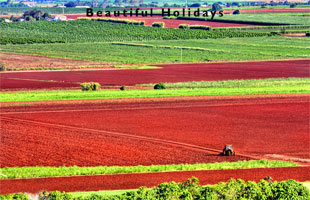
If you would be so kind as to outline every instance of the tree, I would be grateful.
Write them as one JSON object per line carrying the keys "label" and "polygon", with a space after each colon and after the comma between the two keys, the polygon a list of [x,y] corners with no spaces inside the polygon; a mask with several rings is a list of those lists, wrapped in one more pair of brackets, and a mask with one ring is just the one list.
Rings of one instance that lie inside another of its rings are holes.
{"label": "tree", "polygon": [[210,10],[214,11],[218,11],[222,10],[222,8],[218,3],[214,3],[213,5],[212,3],[212,9]]}
{"label": "tree", "polygon": [[234,15],[239,14],[240,14],[240,11],[238,10],[237,10],[233,11],[233,13]]}
{"label": "tree", "polygon": [[190,7],[200,7],[202,5],[199,3],[195,3],[189,6]]}
{"label": "tree", "polygon": [[77,4],[74,2],[71,1],[65,4],[64,5],[64,6],[69,7],[76,7]]}

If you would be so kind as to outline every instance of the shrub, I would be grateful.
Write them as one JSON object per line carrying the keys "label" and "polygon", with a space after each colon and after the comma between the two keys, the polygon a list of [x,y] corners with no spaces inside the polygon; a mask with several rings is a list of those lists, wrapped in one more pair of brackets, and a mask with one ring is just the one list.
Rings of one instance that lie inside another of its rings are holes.
{"label": "shrub", "polygon": [[121,90],[123,91],[127,89],[126,88],[125,86],[121,86],[120,89]]}
{"label": "shrub", "polygon": [[164,23],[162,22],[154,22],[152,25],[152,27],[156,27],[163,28],[164,27]]}
{"label": "shrub", "polygon": [[179,27],[179,29],[189,29],[189,25],[187,24],[180,24]]}
{"label": "shrub", "polygon": [[292,3],[291,5],[290,3],[290,8],[294,8],[298,5],[296,3]]}
{"label": "shrub", "polygon": [[239,14],[240,14],[240,11],[238,10],[237,10],[233,11],[233,13],[234,15]]}
{"label": "shrub", "polygon": [[310,37],[310,32],[306,32],[305,36]]}
{"label": "shrub", "polygon": [[166,89],[166,87],[164,83],[158,83],[154,85],[154,89]]}
{"label": "shrub", "polygon": [[5,71],[6,69],[6,65],[5,67],[4,63],[0,62],[0,71]]}
{"label": "shrub", "polygon": [[94,91],[99,90],[100,86],[100,84],[95,82],[85,82],[80,84],[82,91]]}

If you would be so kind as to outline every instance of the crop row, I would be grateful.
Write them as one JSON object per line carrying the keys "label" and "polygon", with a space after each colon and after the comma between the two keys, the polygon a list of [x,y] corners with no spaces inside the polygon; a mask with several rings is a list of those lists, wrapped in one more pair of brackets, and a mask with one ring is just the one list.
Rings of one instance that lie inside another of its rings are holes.
{"label": "crop row", "polygon": [[273,34],[267,33],[246,32],[238,31],[216,31],[194,30],[187,30],[167,28],[160,28],[141,26],[135,26],[126,24],[102,22],[98,21],[90,21],[79,20],[75,21],[49,22],[43,21],[16,23],[0,23],[0,44],[7,44],[9,43],[18,44],[32,43],[36,41],[32,39],[28,42],[29,38],[36,38],[37,43],[52,42],[64,42],[68,43],[77,42],[102,42],[125,41],[165,40],[194,39],[220,38],[231,37],[253,37],[270,36]]}

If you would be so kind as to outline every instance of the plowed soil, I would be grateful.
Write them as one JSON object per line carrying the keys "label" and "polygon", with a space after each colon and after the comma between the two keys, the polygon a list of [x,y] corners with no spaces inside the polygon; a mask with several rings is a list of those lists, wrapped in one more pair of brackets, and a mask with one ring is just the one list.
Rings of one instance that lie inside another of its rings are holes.
{"label": "plowed soil", "polygon": [[[304,149],[309,149],[309,96],[302,97],[272,98],[234,99],[212,100],[172,101],[90,104],[55,105],[51,107],[41,105],[26,107],[16,107],[4,108],[1,113],[2,121],[1,141],[2,139],[1,160],[1,166],[68,165],[137,165],[178,163],[211,162],[243,159],[257,157],[262,158],[266,155],[284,155],[287,160],[310,159],[310,154]],[[233,144],[239,156],[228,158],[217,156],[224,144]]]}
{"label": "plowed soil", "polygon": [[[24,84],[19,81],[15,83],[7,84],[6,82],[9,78],[24,79],[36,81],[41,81],[39,80],[70,83],[89,82],[98,82],[105,86],[124,85],[132,85],[148,83],[167,82],[203,81],[229,80],[238,79],[251,79],[293,77],[310,77],[309,70],[309,60],[290,60],[286,61],[273,61],[251,62],[219,63],[178,64],[156,65],[162,67],[161,69],[150,69],[128,70],[111,70],[89,71],[61,71],[37,72],[1,73],[1,89],[13,88],[9,85],[14,85],[14,87],[19,88],[34,89],[35,87],[30,84]],[[41,82],[40,88],[49,88],[51,85],[45,82]]]}
{"label": "plowed soil", "polygon": [[36,68],[40,69],[45,68],[56,68],[71,67],[73,68],[86,67],[84,66],[98,68],[98,67],[105,68],[109,68],[107,67],[113,63],[98,62],[86,61],[61,58],[48,57],[44,56],[26,55],[22,54],[6,53],[0,53],[0,58],[1,62],[3,62],[7,68]]}
{"label": "plowed soil", "polygon": [[211,184],[216,184],[221,181],[227,181],[231,178],[240,178],[245,180],[258,181],[269,175],[275,180],[279,181],[291,179],[294,179],[298,181],[310,181],[310,167],[291,167],[289,168],[273,168],[230,170],[220,170],[198,171],[177,172],[155,173],[122,174],[118,175],[109,175],[70,177],[48,178],[25,179],[5,180],[0,180],[1,188],[0,193],[3,194],[8,193],[25,192],[36,193],[43,190],[52,191],[56,190],[69,192],[80,191],[114,190],[127,189],[135,189],[143,186],[152,187],[164,182],[168,182],[172,181],[179,182],[183,182],[188,178],[193,176],[197,177],[202,185]]}

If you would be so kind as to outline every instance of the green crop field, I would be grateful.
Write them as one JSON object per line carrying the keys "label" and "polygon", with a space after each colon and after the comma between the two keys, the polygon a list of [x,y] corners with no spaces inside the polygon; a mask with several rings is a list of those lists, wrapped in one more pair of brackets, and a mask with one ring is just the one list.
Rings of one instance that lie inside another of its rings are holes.
{"label": "green crop field", "polygon": [[95,61],[115,62],[124,64],[147,63],[181,63],[181,51],[179,47],[183,47],[182,54],[182,58],[183,62],[203,62],[213,60],[224,60],[228,61],[253,60],[301,58],[310,58],[309,44],[310,38],[282,37],[265,37],[263,38],[242,38],[242,40],[235,38],[226,38],[199,40],[174,40],[164,41],[160,40],[152,41],[133,41],[128,45],[121,43],[82,43],[60,44],[39,44],[17,45],[0,45],[0,52],[10,52],[14,53],[35,55],[66,58],[73,59]]}
{"label": "green crop field", "polygon": [[188,164],[168,165],[162,165],[140,166],[107,166],[85,167],[71,166],[73,167],[42,167],[38,166],[34,167],[12,167],[0,168],[0,173],[6,176],[0,176],[0,179],[25,178],[45,177],[66,176],[105,174],[135,173],[152,172],[180,171],[204,170],[233,169],[265,168],[282,167],[288,167],[299,166],[295,163],[290,161],[280,161],[258,160],[251,160],[249,161],[226,162],[214,163]]}
{"label": "green crop field", "polygon": [[168,28],[160,28],[138,25],[132,25],[99,21],[79,20],[73,21],[61,21],[57,22],[41,21],[17,23],[0,23],[0,44],[20,44],[43,43],[61,43],[84,42],[97,42],[120,41],[151,40],[168,40],[191,39],[224,38],[227,37],[253,37],[270,36],[270,33],[260,33],[240,31],[215,31],[193,30],[187,30]]}
{"label": "green crop field", "polygon": [[300,14],[302,13],[264,13],[246,14],[242,14],[242,10],[240,15],[225,15],[222,17],[216,19],[227,20],[243,21],[262,22],[276,23],[289,24],[295,24],[310,25],[310,22],[308,13]]}

